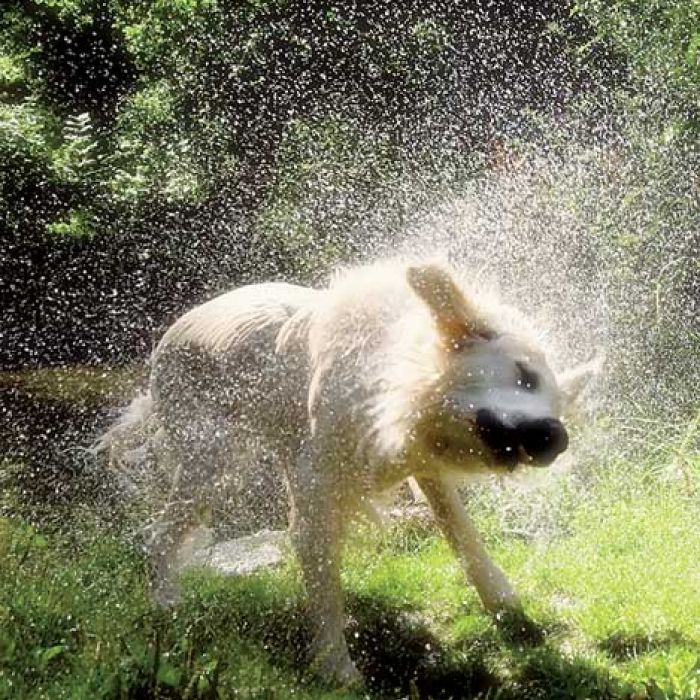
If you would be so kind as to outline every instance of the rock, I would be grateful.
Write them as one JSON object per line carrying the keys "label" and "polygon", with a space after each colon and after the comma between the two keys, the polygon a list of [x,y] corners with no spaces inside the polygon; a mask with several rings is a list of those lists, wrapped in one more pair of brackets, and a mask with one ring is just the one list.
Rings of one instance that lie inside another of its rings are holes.
{"label": "rock", "polygon": [[286,531],[262,531],[252,535],[225,541],[216,544],[211,548],[200,550],[190,558],[189,565],[207,566],[227,576],[238,576],[250,574],[261,569],[273,567],[281,563],[285,555],[285,551],[289,545],[288,537]]}

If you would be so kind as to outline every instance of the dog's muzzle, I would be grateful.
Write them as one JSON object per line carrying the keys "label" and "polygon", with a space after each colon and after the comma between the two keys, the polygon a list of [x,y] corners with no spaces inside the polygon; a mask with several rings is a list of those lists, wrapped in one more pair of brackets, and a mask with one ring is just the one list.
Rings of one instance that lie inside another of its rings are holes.
{"label": "dog's muzzle", "polygon": [[489,409],[480,409],[476,416],[477,431],[480,438],[491,451],[497,464],[513,469],[519,462],[542,466],[550,465],[557,456],[567,449],[569,440],[567,432],[560,420],[550,417],[533,419],[514,416],[504,418]]}

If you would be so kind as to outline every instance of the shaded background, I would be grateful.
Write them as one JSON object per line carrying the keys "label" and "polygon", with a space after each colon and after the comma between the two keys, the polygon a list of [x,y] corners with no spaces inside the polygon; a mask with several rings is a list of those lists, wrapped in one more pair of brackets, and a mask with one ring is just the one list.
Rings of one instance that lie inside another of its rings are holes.
{"label": "shaded background", "polygon": [[[627,57],[606,38],[597,39],[597,12],[579,12],[568,2],[281,2],[67,0],[63,2],[8,2],[2,11],[0,79],[1,336],[0,363],[7,368],[76,363],[121,362],[147,353],[157,332],[174,313],[219,290],[246,281],[274,277],[314,281],[335,261],[352,259],[370,246],[362,222],[380,210],[384,231],[401,230],[416,211],[432,206],[446,185],[462,182],[500,159],[503,142],[531,137],[538,132],[537,114],[564,114],[580,96],[602,95],[628,82]],[[593,122],[610,106],[607,100],[591,102],[587,117]]]}

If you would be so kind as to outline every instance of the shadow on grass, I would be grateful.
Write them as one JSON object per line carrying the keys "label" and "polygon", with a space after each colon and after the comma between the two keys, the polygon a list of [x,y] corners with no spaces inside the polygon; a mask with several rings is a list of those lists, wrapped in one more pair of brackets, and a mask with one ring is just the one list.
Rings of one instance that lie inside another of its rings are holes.
{"label": "shadow on grass", "polygon": [[353,656],[366,679],[370,691],[381,696],[441,698],[473,697],[499,685],[499,679],[489,669],[482,654],[486,647],[493,647],[495,639],[485,639],[468,651],[458,651],[447,647],[430,631],[425,623],[415,611],[393,607],[380,600],[355,597],[349,600],[350,621],[346,632]]}
{"label": "shadow on grass", "polygon": [[680,646],[700,652],[700,644],[677,631],[672,630],[660,634],[628,633],[618,632],[611,635],[597,645],[599,649],[615,660],[624,662],[642,655],[648,654],[658,651],[666,651],[675,646]]}
{"label": "shadow on grass", "polygon": [[[537,638],[544,642],[516,640],[494,627],[448,645],[433,633],[420,614],[409,607],[401,607],[383,600],[349,595],[347,603],[349,621],[346,633],[353,656],[366,679],[369,698],[412,698],[431,699],[496,697],[507,700],[519,698],[567,698],[576,697],[615,698],[623,697],[614,680],[582,659],[569,658],[547,642],[547,634]],[[232,625],[238,633],[263,648],[271,661],[293,670],[300,680],[305,679],[308,638],[303,608],[297,596],[294,602],[268,599],[241,583],[223,586],[225,592],[213,610],[203,614],[217,620],[217,625]],[[201,621],[206,602],[196,614]]]}
{"label": "shadow on grass", "polygon": [[452,698],[496,697],[501,698],[576,698],[584,687],[589,693],[586,697],[609,698],[618,697],[614,681],[584,661],[563,656],[558,650],[545,643],[549,631],[523,615],[510,615],[489,629],[448,646],[434,635],[415,611],[398,609],[381,601],[354,598],[348,603],[354,619],[348,630],[355,657],[368,682],[371,691],[381,697]]}

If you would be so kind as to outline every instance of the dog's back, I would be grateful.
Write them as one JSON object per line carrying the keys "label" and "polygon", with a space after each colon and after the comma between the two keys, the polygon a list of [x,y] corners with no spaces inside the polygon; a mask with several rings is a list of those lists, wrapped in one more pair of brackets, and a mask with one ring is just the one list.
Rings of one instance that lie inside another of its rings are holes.
{"label": "dog's back", "polygon": [[188,312],[169,328],[153,354],[150,388],[156,410],[171,428],[184,424],[191,427],[194,417],[214,425],[221,421],[264,433],[277,429],[280,424],[301,421],[305,415],[305,389],[308,373],[305,352],[295,352],[291,343],[281,353],[277,346],[281,330],[290,325],[313,301],[320,292],[288,284],[272,283],[243,287],[218,297]]}
{"label": "dog's back", "polygon": [[[197,457],[200,465],[207,463],[214,469],[224,454],[233,458],[244,450],[246,434],[267,435],[280,443],[279,425],[289,426],[289,430],[298,431],[306,420],[305,388],[308,378],[306,353],[296,351],[295,321],[303,322],[304,309],[312,304],[319,291],[278,282],[238,288],[202,304],[179,318],[166,332],[152,355],[149,387],[139,395],[95,445],[94,451],[108,453],[111,464],[129,479],[138,481],[139,470],[150,468],[146,458],[156,452],[164,463],[164,455],[177,451],[173,458],[181,462],[183,457]],[[277,352],[278,337],[284,328],[286,340],[285,352]]]}

